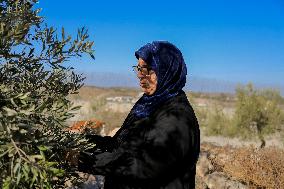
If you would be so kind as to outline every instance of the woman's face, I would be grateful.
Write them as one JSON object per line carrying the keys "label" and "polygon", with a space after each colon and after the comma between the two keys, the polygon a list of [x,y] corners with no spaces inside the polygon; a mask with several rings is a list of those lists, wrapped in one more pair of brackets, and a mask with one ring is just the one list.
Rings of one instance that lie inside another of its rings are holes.
{"label": "woman's face", "polygon": [[152,70],[149,70],[149,73],[145,67],[147,64],[143,59],[139,58],[138,61],[138,65],[142,70],[137,73],[137,77],[139,78],[140,82],[140,86],[143,92],[147,95],[151,95],[156,91],[157,85],[157,77],[156,73]]}

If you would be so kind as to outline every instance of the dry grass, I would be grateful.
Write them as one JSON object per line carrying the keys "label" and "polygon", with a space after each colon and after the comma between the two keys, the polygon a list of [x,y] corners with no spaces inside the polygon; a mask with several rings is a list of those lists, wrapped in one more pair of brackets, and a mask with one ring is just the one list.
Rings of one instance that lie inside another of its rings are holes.
{"label": "dry grass", "polygon": [[252,147],[248,148],[242,148],[235,151],[232,155],[233,156],[230,162],[226,163],[224,166],[224,171],[226,172],[236,179],[241,180],[245,182],[255,188],[284,188],[284,151],[273,147],[261,149],[257,149]]}
{"label": "dry grass", "polygon": [[[237,148],[233,148],[229,146],[223,147],[218,147],[210,147],[210,152],[214,154],[211,158],[213,164],[216,171],[221,171],[232,177],[235,180],[241,181],[247,185],[251,188],[279,189],[284,188],[284,150],[280,150],[279,148],[273,147],[258,149],[252,146],[248,147]],[[207,147],[202,147],[209,149],[207,144]]]}

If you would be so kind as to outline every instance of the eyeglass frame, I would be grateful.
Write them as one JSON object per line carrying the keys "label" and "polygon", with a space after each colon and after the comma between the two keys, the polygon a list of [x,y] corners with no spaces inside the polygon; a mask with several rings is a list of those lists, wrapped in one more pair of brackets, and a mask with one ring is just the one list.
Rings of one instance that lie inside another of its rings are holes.
{"label": "eyeglass frame", "polygon": [[[142,66],[136,65],[134,66],[132,66],[133,71],[134,71],[137,75],[139,71],[142,75],[146,76],[144,75],[150,75],[149,72],[150,70],[151,72],[152,68],[153,67],[147,66],[146,65],[141,67]],[[142,68],[146,68],[148,73],[149,74],[145,74],[142,72]]]}

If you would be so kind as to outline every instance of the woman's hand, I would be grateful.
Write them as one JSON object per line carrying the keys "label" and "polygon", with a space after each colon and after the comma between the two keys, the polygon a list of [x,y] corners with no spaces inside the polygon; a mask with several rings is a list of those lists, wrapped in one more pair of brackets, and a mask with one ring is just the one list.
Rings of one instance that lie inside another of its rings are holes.
{"label": "woman's hand", "polygon": [[67,150],[64,158],[67,162],[69,166],[73,166],[77,167],[78,165],[79,158],[80,152],[81,151],[70,149],[72,150]]}

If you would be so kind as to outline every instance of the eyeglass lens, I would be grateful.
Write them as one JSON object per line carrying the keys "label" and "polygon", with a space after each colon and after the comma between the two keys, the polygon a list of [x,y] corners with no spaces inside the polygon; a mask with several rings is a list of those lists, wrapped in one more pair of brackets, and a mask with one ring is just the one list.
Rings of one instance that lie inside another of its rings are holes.
{"label": "eyeglass lens", "polygon": [[148,75],[149,73],[148,69],[150,69],[146,67],[134,66],[133,67],[134,71],[138,74],[139,72],[144,75]]}

